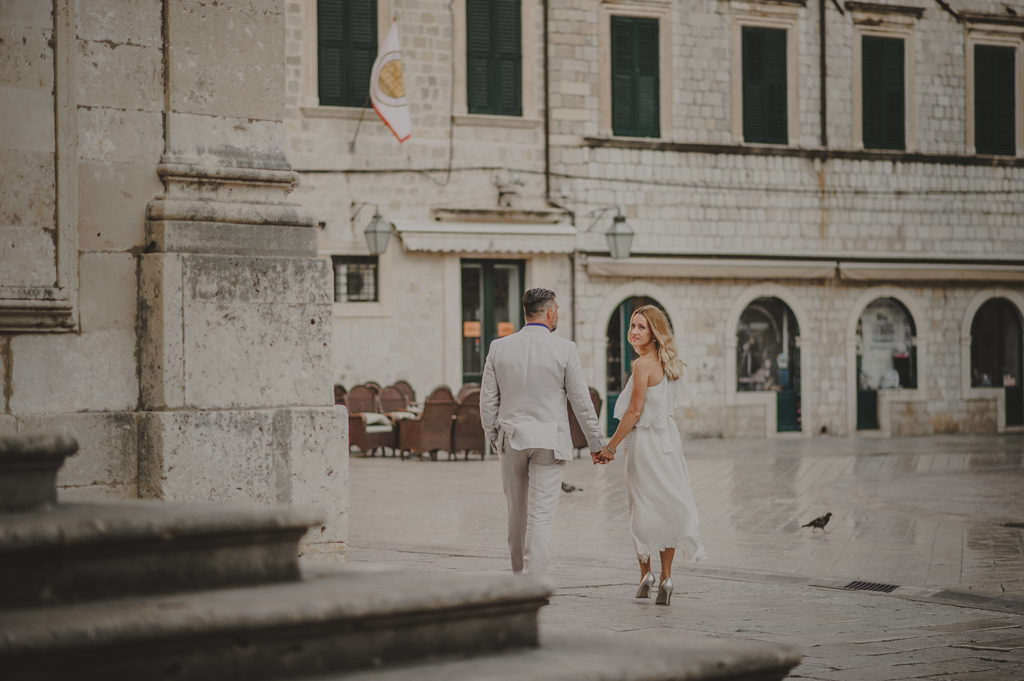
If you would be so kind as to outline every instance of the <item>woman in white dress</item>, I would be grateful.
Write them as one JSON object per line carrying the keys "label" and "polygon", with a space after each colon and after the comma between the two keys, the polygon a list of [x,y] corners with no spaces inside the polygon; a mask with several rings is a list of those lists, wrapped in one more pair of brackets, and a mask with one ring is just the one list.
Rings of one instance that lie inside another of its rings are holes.
{"label": "woman in white dress", "polygon": [[655,581],[651,565],[651,553],[659,552],[661,567],[656,604],[669,605],[672,593],[671,569],[676,549],[682,549],[693,561],[706,558],[680,435],[671,414],[681,401],[681,378],[684,365],[677,355],[675,344],[664,313],[655,306],[647,305],[636,310],[631,317],[628,340],[639,357],[632,362],[633,372],[615,404],[614,416],[621,420],[606,448],[599,454],[599,459],[612,460],[620,444],[624,451],[628,509],[631,531],[641,571],[641,581],[635,597],[648,598]]}

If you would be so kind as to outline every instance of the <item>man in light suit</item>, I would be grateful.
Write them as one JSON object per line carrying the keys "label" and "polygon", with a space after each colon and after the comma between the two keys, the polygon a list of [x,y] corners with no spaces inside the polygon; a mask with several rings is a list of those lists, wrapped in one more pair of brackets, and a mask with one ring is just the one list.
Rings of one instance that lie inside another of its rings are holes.
{"label": "man in light suit", "polygon": [[523,295],[523,310],[527,323],[519,332],[492,342],[485,364],[480,392],[480,414],[486,437],[499,455],[503,485],[508,507],[508,537],[513,573],[543,574],[548,564],[548,545],[565,466],[573,452],[566,405],[568,399],[586,436],[594,463],[607,463],[596,458],[604,444],[575,343],[554,335],[558,320],[558,307],[553,291],[534,287]]}

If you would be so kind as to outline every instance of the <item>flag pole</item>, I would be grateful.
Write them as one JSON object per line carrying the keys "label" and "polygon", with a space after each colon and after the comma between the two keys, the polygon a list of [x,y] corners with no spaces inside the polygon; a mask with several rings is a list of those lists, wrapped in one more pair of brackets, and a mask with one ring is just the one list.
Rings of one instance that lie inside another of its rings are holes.
{"label": "flag pole", "polygon": [[353,137],[348,146],[349,153],[353,153],[355,150],[356,139],[358,135],[366,110],[370,101],[370,95],[368,90],[367,94]]}

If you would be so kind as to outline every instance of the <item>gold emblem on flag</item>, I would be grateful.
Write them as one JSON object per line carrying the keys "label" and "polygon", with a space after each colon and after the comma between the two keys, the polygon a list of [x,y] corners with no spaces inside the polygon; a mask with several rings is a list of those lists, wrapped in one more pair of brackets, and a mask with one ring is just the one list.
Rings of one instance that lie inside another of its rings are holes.
{"label": "gold emblem on flag", "polygon": [[379,86],[382,93],[391,98],[398,99],[405,97],[404,83],[402,69],[402,62],[398,59],[392,59],[383,66],[379,78]]}

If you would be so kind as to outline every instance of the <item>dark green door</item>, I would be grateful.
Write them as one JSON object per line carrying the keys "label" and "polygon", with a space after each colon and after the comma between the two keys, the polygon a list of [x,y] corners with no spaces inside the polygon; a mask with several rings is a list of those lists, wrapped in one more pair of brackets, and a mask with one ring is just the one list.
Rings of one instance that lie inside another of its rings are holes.
{"label": "dark green door", "polygon": [[523,293],[524,261],[500,261],[492,260],[476,261],[464,260],[461,267],[462,309],[463,383],[480,382],[487,352],[493,339],[515,333],[522,325],[522,311],[521,302]]}

